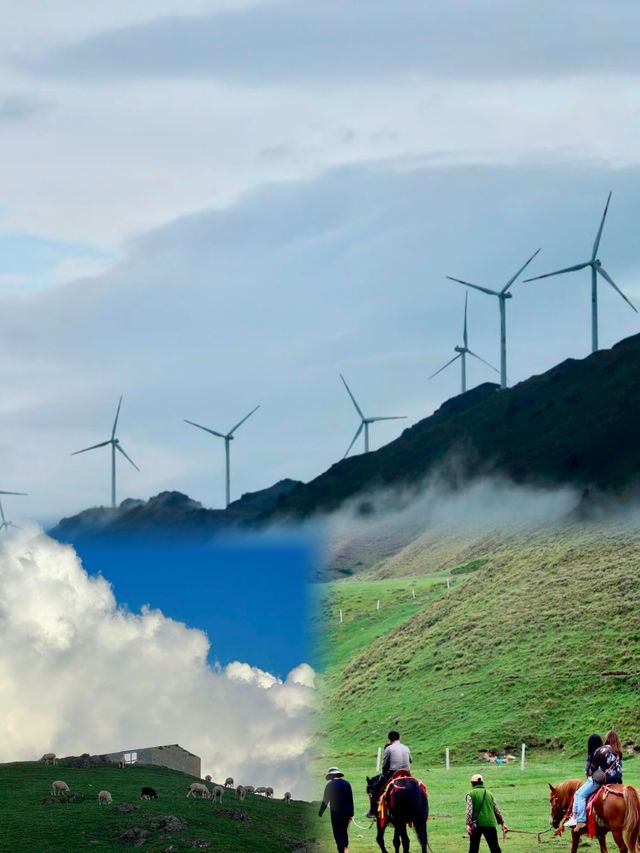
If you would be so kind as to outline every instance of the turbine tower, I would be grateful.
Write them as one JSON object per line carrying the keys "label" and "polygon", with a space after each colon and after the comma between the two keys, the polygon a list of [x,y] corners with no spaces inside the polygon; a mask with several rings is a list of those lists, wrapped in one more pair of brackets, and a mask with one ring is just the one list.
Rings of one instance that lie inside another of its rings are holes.
{"label": "turbine tower", "polygon": [[430,380],[443,371],[450,365],[454,363],[457,359],[461,359],[461,392],[465,393],[467,389],[466,386],[466,358],[467,354],[477,359],[489,367],[497,373],[500,373],[495,367],[468,348],[467,310],[468,306],[468,291],[465,295],[464,321],[463,330],[463,346],[454,346],[454,351],[458,354],[428,378]]}
{"label": "turbine tower", "polygon": [[526,262],[508,281],[502,289],[498,291],[494,290],[456,278],[449,276],[445,276],[450,280],[457,282],[487,294],[497,297],[499,302],[500,320],[500,384],[503,389],[507,387],[507,364],[506,341],[506,300],[512,297],[509,289],[524,270],[538,254],[540,250],[539,248]]}
{"label": "turbine tower", "polygon": [[261,407],[258,405],[233,427],[228,433],[224,434],[186,419],[185,422],[213,435],[224,439],[225,445],[226,477],[226,508],[230,503],[230,442],[234,439],[234,434],[240,426]]}
{"label": "turbine tower", "polygon": [[375,422],[380,421],[400,419],[405,419],[407,416],[380,416],[367,418],[363,413],[342,374],[339,375],[352,401],[357,412],[361,419],[361,422],[343,458],[346,458],[362,431],[364,430],[364,443],[365,453],[369,453],[369,425]]}
{"label": "turbine tower", "polygon": [[630,306],[637,314],[637,309],[624,294],[605,270],[597,256],[603,229],[612,193],[610,191],[607,200],[599,227],[596,235],[590,260],[549,273],[533,277],[524,281],[528,282],[583,269],[590,266],[591,272],[591,315],[592,337],[592,352],[596,352],[598,348],[598,312],[597,289],[597,276],[600,275]]}
{"label": "turbine tower", "polygon": [[110,439],[100,443],[72,453],[71,455],[77,455],[95,449],[111,445],[111,507],[116,509],[116,450],[122,454],[136,470],[140,470],[130,457],[127,454],[122,447],[119,440],[116,436],[116,432],[122,400],[122,396],[120,396],[117,408]]}
{"label": "turbine tower", "polygon": [[[18,526],[11,521],[6,519],[2,503],[0,500],[0,532],[5,531],[8,533],[9,528],[12,527],[19,529]],[[13,495],[26,496],[27,493],[23,493],[8,491],[0,491],[0,495]]]}

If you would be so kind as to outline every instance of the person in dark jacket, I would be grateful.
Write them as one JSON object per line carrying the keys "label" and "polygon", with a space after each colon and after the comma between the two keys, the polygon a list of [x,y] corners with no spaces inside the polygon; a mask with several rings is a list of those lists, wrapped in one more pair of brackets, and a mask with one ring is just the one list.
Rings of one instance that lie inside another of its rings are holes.
{"label": "person in dark jacket", "polygon": [[587,800],[604,784],[622,783],[622,747],[619,736],[615,730],[610,730],[606,735],[604,745],[595,750],[589,765],[589,778],[578,790],[574,796],[574,815],[564,826],[575,826],[578,832],[586,826],[586,808]]}
{"label": "person in dark jacket", "polygon": [[492,794],[485,788],[483,777],[479,774],[474,774],[471,778],[472,789],[466,796],[466,826],[470,841],[469,853],[478,853],[480,842],[483,835],[492,853],[502,853],[498,842],[497,825],[502,826],[503,838],[508,830],[505,821]]}
{"label": "person in dark jacket", "polygon": [[593,734],[588,738],[587,753],[587,757],[585,767],[585,774],[588,778],[591,774],[591,766],[595,752],[601,747],[603,746],[603,740],[599,734]]}
{"label": "person in dark jacket", "polygon": [[328,783],[325,788],[319,812],[319,818],[323,815],[326,809],[330,806],[332,829],[338,853],[349,853],[348,848],[349,841],[348,834],[349,824],[354,815],[354,805],[351,785],[344,778],[344,774],[336,767],[331,767],[328,772],[326,778]]}

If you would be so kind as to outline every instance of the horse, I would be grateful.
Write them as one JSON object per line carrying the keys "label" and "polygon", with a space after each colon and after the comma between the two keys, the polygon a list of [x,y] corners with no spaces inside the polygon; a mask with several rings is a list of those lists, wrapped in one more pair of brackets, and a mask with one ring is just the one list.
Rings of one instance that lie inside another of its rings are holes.
{"label": "horse", "polygon": [[[401,842],[403,853],[409,853],[409,847],[410,843],[407,828],[407,824],[413,824],[420,846],[421,853],[427,853],[427,820],[429,812],[428,798],[421,783],[416,779],[408,775],[396,777],[393,781],[393,786],[388,786],[382,796],[386,799],[387,821],[394,826],[393,844],[395,851],[399,853]],[[385,827],[382,823],[379,810],[376,814],[377,835],[376,840],[382,853],[388,853],[384,840]],[[372,780],[367,776],[367,795],[372,793]]]}
{"label": "horse", "polygon": [[[596,820],[596,831],[601,853],[607,853],[606,833],[610,831],[621,853],[640,853],[640,792],[631,785],[609,784],[601,787],[596,795],[594,810],[601,823]],[[555,786],[550,785],[551,823],[554,828],[561,831],[561,824],[570,813],[575,793],[584,781],[576,778],[562,782]],[[586,832],[586,828],[573,828],[571,853],[577,853],[580,837]]]}

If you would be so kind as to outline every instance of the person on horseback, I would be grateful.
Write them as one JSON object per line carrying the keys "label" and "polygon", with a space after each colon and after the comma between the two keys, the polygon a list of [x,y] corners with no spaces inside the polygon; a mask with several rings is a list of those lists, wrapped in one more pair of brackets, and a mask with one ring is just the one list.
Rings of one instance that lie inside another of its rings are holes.
{"label": "person on horseback", "polygon": [[354,805],[351,785],[344,778],[344,774],[336,767],[331,767],[328,771],[326,776],[327,784],[325,788],[321,805],[319,811],[319,818],[323,815],[327,807],[330,806],[332,829],[338,853],[349,853],[348,848],[349,841],[348,834],[348,828],[354,814]]}
{"label": "person on horseback", "polygon": [[485,837],[491,853],[502,853],[498,841],[497,826],[502,825],[503,839],[508,830],[506,824],[493,795],[485,788],[483,777],[479,774],[474,774],[471,778],[472,789],[466,796],[466,827],[470,842],[469,853],[478,853],[481,837]]}
{"label": "person on horseback", "polygon": [[365,816],[374,820],[376,816],[376,804],[387,783],[395,772],[402,769],[409,770],[412,759],[409,748],[401,742],[400,735],[397,731],[393,730],[388,733],[388,742],[384,749],[382,772],[378,777],[371,780],[370,807]]}
{"label": "person on horseback", "polygon": [[574,827],[579,831],[586,826],[586,810],[587,800],[604,784],[622,783],[622,747],[619,736],[615,730],[610,730],[606,735],[604,745],[596,749],[589,763],[588,771],[589,777],[585,783],[576,791],[574,798],[574,815],[566,822],[564,826]]}

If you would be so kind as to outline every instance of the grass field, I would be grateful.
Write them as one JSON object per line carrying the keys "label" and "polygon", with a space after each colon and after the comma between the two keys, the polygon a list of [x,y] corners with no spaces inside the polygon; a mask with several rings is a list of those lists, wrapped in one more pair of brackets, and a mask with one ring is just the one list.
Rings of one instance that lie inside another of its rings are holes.
{"label": "grass field", "polygon": [[[581,774],[586,740],[590,732],[617,728],[627,751],[625,781],[640,784],[640,721],[640,531],[623,524],[577,523],[539,529],[442,536],[427,533],[367,572],[316,587],[316,633],[322,672],[323,713],[317,724],[317,753],[314,765],[320,795],[327,765],[336,764],[353,777],[359,815],[365,812],[364,777],[374,772],[376,752],[390,728],[398,728],[413,751],[416,772],[423,775],[432,799],[431,843],[435,853],[464,849],[463,830],[464,797],[471,773],[483,770],[483,750],[519,752],[521,741],[528,745],[528,768],[521,774],[519,767],[485,765],[490,782],[513,827],[538,831],[548,824],[548,782]],[[355,829],[351,852],[376,849],[372,831]],[[538,846],[534,836],[512,835],[506,849],[532,850]],[[453,769],[444,771],[444,751],[449,747]]]}
{"label": "grass field", "polygon": [[[0,765],[0,851],[16,853],[85,853],[89,851],[125,851],[133,846],[120,840],[121,834],[132,827],[149,828],[151,821],[161,815],[174,815],[186,821],[186,829],[163,836],[154,830],[143,848],[149,851],[181,851],[198,849],[194,841],[208,842],[209,846],[200,848],[216,853],[281,853],[298,849],[317,827],[310,822],[311,807],[308,803],[294,802],[289,806],[280,801],[268,801],[259,796],[249,795],[241,803],[231,791],[226,791],[221,805],[204,800],[185,799],[192,778],[164,768],[135,766],[120,770],[116,768],[74,769],[63,767],[46,767],[38,763],[29,762]],[[50,792],[51,781],[62,778],[73,791],[83,795],[83,802],[46,805],[42,802]],[[139,800],[142,785],[149,785],[159,791],[158,801]],[[113,797],[113,806],[98,806],[97,795],[101,789],[109,790]],[[123,803],[133,803],[138,809],[128,814],[118,813],[117,806]],[[232,809],[242,810],[248,817],[244,820],[233,819]]]}

